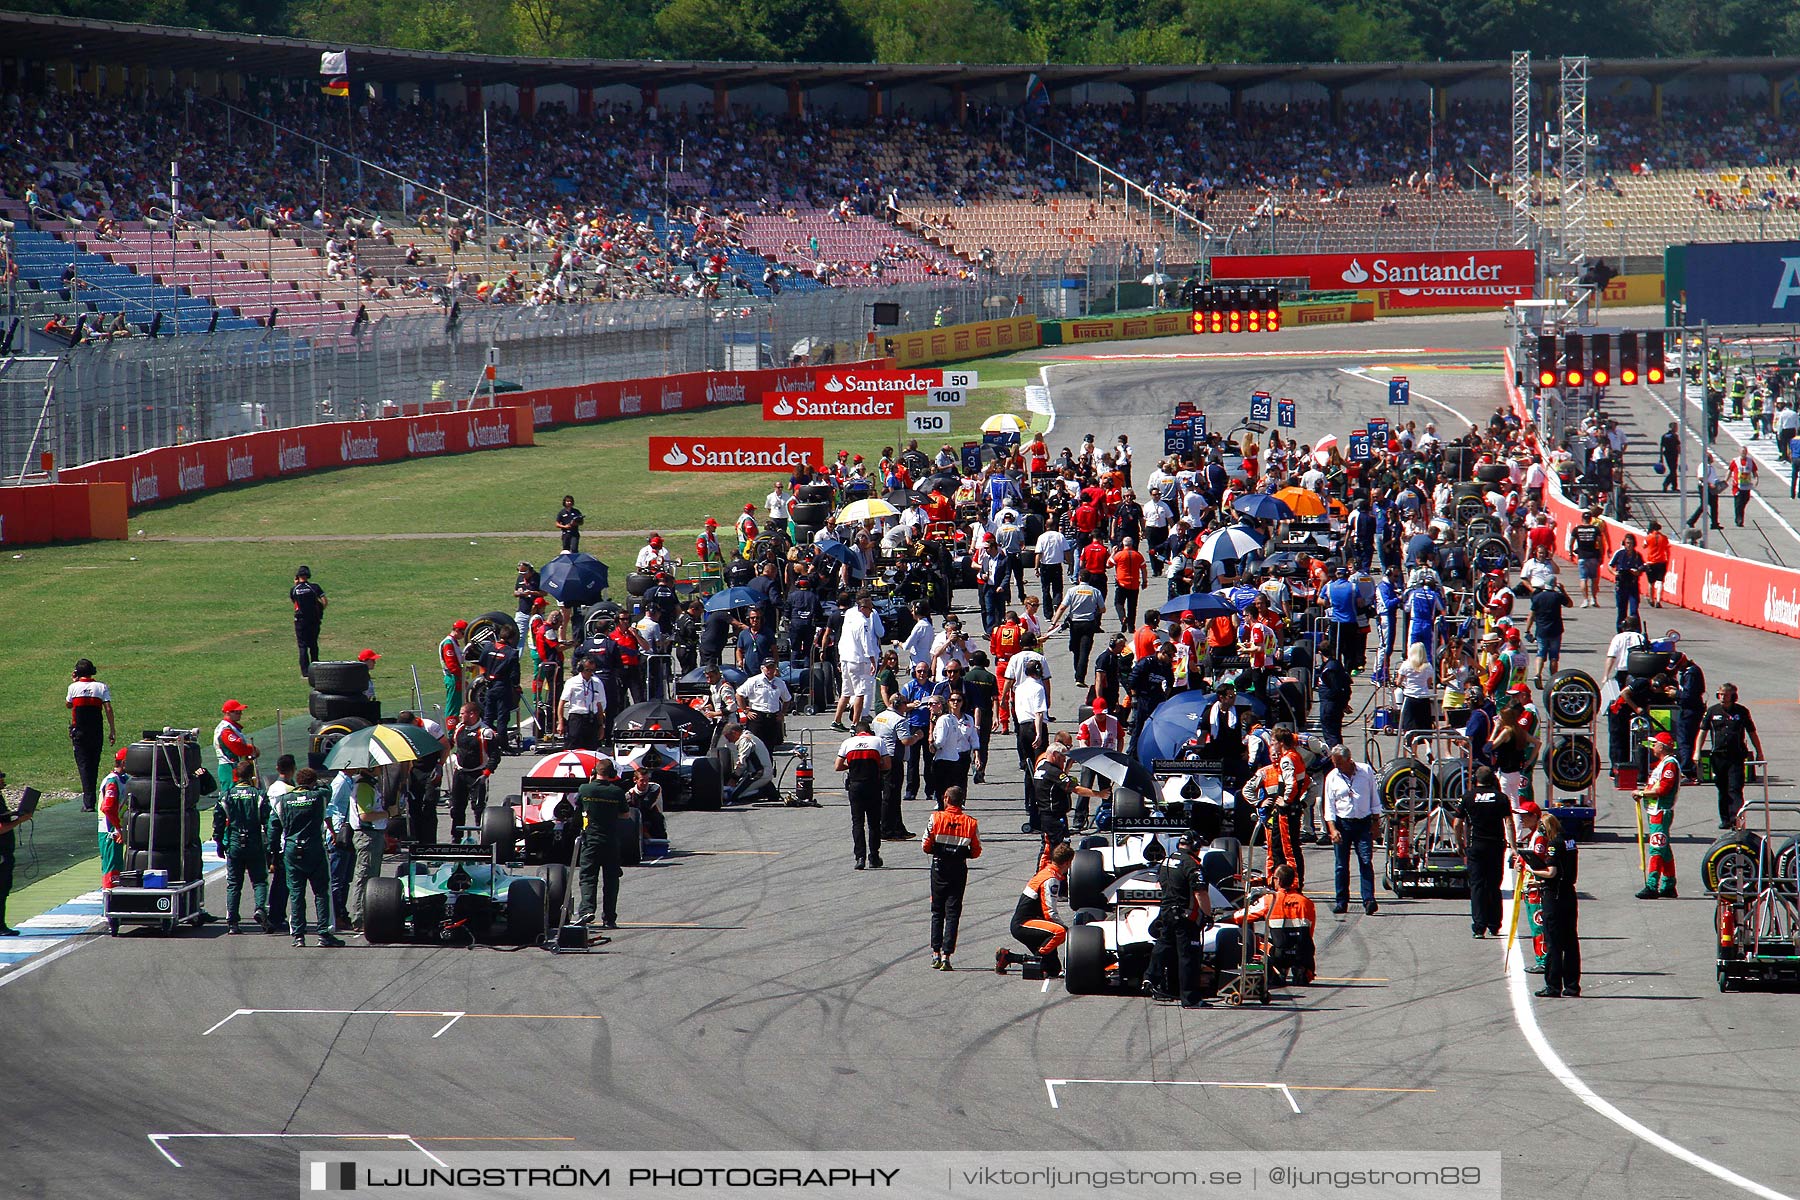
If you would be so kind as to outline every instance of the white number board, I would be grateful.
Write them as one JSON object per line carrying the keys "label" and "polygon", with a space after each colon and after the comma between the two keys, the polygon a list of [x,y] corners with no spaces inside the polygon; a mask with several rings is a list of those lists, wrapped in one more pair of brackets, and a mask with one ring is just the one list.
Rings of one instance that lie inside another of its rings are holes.
{"label": "white number board", "polygon": [[971,390],[976,388],[978,384],[978,372],[971,370],[944,370],[942,374],[943,386],[947,388],[966,389]]}
{"label": "white number board", "polygon": [[928,407],[961,407],[967,404],[967,389],[959,387],[943,387],[929,390],[926,394]]}
{"label": "white number board", "polygon": [[906,413],[908,433],[917,435],[946,436],[950,434],[950,418],[948,413],[928,411],[915,411]]}

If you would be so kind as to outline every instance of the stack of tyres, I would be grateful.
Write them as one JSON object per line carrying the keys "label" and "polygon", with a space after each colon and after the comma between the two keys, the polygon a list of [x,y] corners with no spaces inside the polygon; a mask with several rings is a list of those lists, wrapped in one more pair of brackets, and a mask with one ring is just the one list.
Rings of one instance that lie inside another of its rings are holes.
{"label": "stack of tyres", "polygon": [[1544,735],[1543,763],[1550,788],[1549,802],[1565,828],[1576,838],[1591,838],[1598,811],[1590,793],[1601,767],[1600,751],[1592,731],[1601,711],[1600,689],[1594,679],[1582,670],[1564,669],[1553,676],[1545,695],[1550,727]]}
{"label": "stack of tyres", "polygon": [[197,880],[203,876],[201,798],[216,788],[216,781],[202,767],[199,745],[191,740],[172,741],[139,741],[127,747],[125,769],[130,775],[122,821],[125,838],[125,871],[136,876],[146,871],[164,871],[172,884]]}
{"label": "stack of tyres", "polygon": [[379,703],[369,698],[370,680],[369,664],[360,661],[342,662],[322,662],[312,663],[307,674],[312,688],[309,700],[309,711],[314,718],[323,721],[333,721],[348,717],[357,717],[373,722],[379,719]]}
{"label": "stack of tyres", "polygon": [[798,489],[789,509],[789,517],[794,533],[794,541],[800,545],[811,545],[816,539],[834,508],[835,495],[830,485],[804,484]]}

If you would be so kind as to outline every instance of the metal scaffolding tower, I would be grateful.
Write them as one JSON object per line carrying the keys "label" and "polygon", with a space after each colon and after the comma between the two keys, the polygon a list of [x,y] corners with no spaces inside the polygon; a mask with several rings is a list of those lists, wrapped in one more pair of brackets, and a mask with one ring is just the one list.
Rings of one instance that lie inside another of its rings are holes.
{"label": "metal scaffolding tower", "polygon": [[1559,134],[1558,163],[1561,180],[1562,246],[1565,257],[1578,272],[1586,264],[1586,211],[1589,141],[1587,131],[1587,98],[1589,59],[1585,56],[1561,58],[1559,101]]}
{"label": "metal scaffolding tower", "polygon": [[1527,248],[1532,241],[1531,183],[1531,58],[1528,50],[1512,54],[1512,168],[1511,173],[1512,195],[1511,241],[1514,248]]}

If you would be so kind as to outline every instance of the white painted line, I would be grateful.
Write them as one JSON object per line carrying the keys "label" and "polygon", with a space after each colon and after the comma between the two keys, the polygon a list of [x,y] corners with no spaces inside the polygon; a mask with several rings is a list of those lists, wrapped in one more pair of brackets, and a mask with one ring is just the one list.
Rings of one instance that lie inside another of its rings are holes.
{"label": "white painted line", "polygon": [[166,1141],[180,1139],[241,1140],[294,1140],[298,1139],[354,1141],[377,1140],[405,1142],[441,1166],[447,1165],[423,1146],[410,1135],[402,1133],[225,1133],[192,1132],[188,1133],[153,1133],[145,1136],[171,1165],[180,1168],[184,1165],[164,1146]]}
{"label": "white painted line", "polygon": [[1046,1079],[1045,1083],[1051,1107],[1059,1110],[1060,1104],[1056,1088],[1072,1085],[1142,1086],[1155,1087],[1196,1087],[1277,1091],[1283,1094],[1294,1114],[1302,1112],[1287,1084],[1279,1082],[1234,1081],[1148,1080],[1138,1079]]}
{"label": "white painted line", "polygon": [[1040,990],[1041,994],[1049,991],[1051,979],[1047,977],[1043,980],[1043,984]]}
{"label": "white painted line", "polygon": [[1295,349],[1256,351],[1239,351],[1139,353],[1123,353],[1056,356],[1059,365],[1068,363],[1124,361],[1226,361],[1246,359],[1328,359],[1350,357],[1366,359],[1372,357],[1388,358],[1398,355],[1423,354],[1477,354],[1481,350],[1458,350],[1453,348],[1403,347],[1367,349]]}
{"label": "white painted line", "polygon": [[[1752,498],[1763,511],[1799,542],[1800,531],[1777,512],[1764,498],[1759,490],[1752,489]],[[1750,449],[1755,460],[1762,466],[1768,468],[1775,479],[1779,481],[1779,469],[1775,463],[1756,453],[1755,448],[1729,427],[1730,422],[1720,421],[1720,428],[1742,447]],[[1639,385],[1674,419],[1680,421],[1679,415],[1662,397],[1645,385]],[[1692,480],[1683,480],[1681,489],[1674,494],[1682,498],[1678,505],[1678,513],[1690,497],[1685,488]],[[1686,401],[1691,407],[1700,408],[1704,420],[1704,408],[1700,401],[1690,398]],[[1771,442],[1757,444],[1772,446]]]}
{"label": "white painted line", "polygon": [[433,1034],[434,1038],[440,1036],[465,1015],[467,1011],[443,1010],[359,1010],[308,1008],[239,1008],[205,1031],[202,1036],[209,1035],[238,1017],[256,1015],[312,1015],[449,1018],[448,1022]]}
{"label": "white painted line", "polygon": [[1548,1041],[1537,1020],[1529,992],[1523,952],[1512,958],[1507,974],[1511,1002],[1516,1024],[1541,1063],[1553,1077],[1587,1106],[1627,1132],[1659,1150],[1720,1180],[1766,1200],[1797,1200],[1794,1197],[1747,1178],[1682,1146],[1633,1118],[1596,1093],[1572,1071]]}
{"label": "white painted line", "polygon": [[5,987],[89,943],[86,939],[64,940],[56,949],[7,970],[0,976],[0,987]]}
{"label": "white painted line", "polygon": [[54,912],[37,915],[18,926],[24,933],[29,933],[33,930],[66,929],[83,930],[99,926],[103,924],[98,913]]}
{"label": "white painted line", "polygon": [[[1409,388],[1409,396],[1432,405],[1460,420],[1469,422],[1470,418],[1451,406],[1422,393],[1415,388]],[[1387,381],[1376,379],[1369,375],[1366,368],[1340,368],[1340,372],[1365,381],[1385,389],[1388,385]]]}

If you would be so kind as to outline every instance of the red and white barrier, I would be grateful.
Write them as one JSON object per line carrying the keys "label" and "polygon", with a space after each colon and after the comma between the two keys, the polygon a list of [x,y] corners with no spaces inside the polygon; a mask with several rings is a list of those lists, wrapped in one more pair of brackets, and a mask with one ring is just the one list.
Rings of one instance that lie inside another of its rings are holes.
{"label": "red and white barrier", "polygon": [[[1670,562],[1662,593],[1664,603],[1750,627],[1800,638],[1800,570],[1778,567],[1684,544],[1672,536]],[[1564,497],[1554,473],[1545,494],[1544,506],[1551,514],[1557,530],[1557,555],[1566,557],[1567,530],[1584,519],[1581,508]],[[1528,426],[1532,420],[1522,391],[1515,385],[1512,351],[1506,351],[1506,383],[1511,410]],[[1640,548],[1646,535],[1643,528],[1606,519],[1608,546],[1616,549],[1626,532],[1636,534]],[[1691,487],[1681,492],[1684,504],[1695,500]],[[1613,572],[1603,565],[1602,576],[1611,579]]]}

